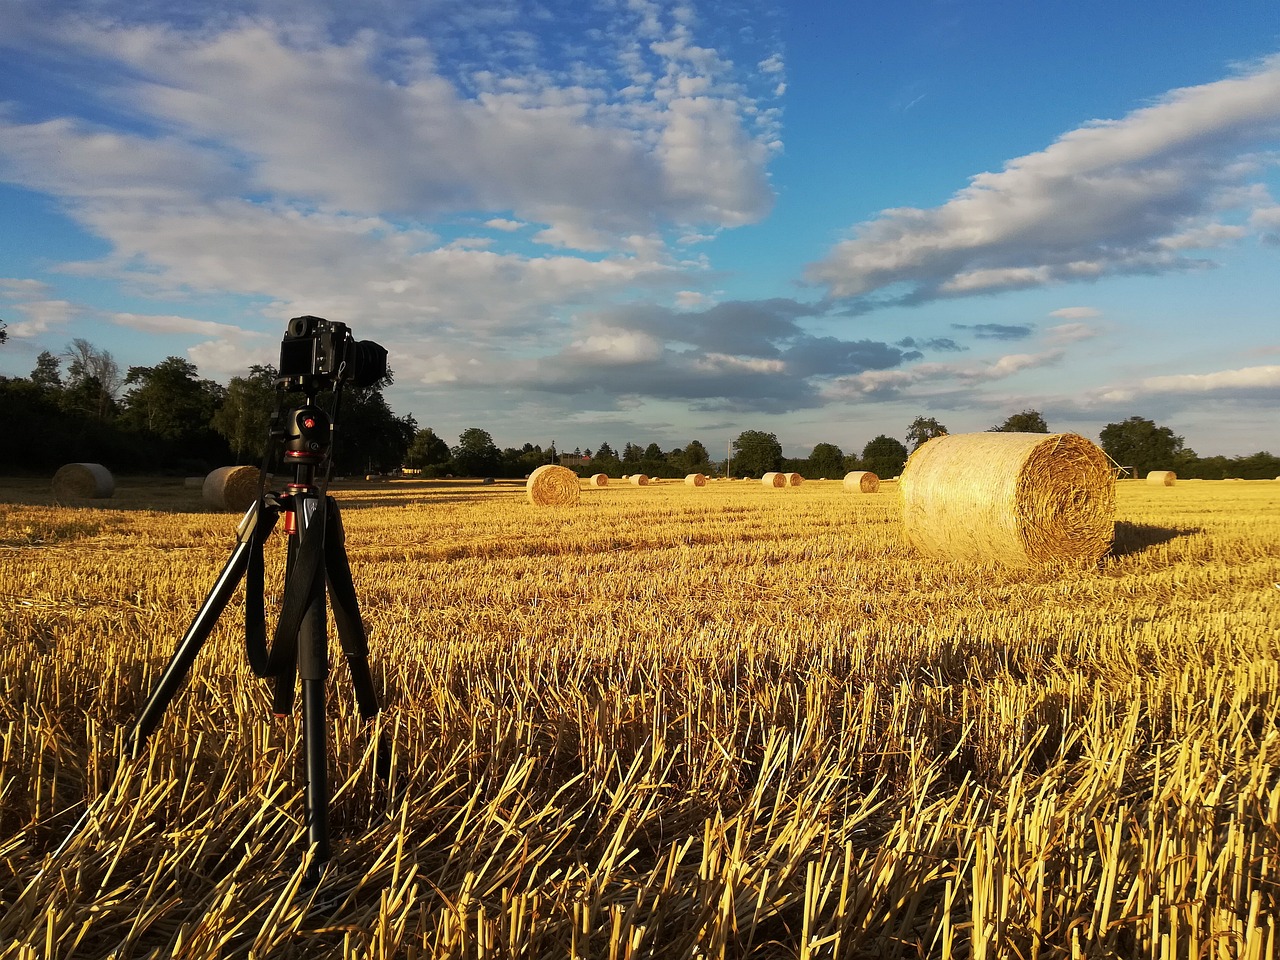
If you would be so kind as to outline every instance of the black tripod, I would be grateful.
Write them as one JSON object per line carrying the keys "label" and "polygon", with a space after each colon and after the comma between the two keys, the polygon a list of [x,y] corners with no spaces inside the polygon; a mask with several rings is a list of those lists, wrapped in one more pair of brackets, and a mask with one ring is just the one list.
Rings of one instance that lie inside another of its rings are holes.
{"label": "black tripod", "polygon": [[[136,759],[173,699],[241,579],[246,581],[246,652],[255,675],[274,680],[273,710],[278,717],[292,713],[298,677],[302,682],[302,712],[306,778],[305,811],[309,848],[306,881],[314,886],[330,856],[325,708],[325,684],[329,666],[326,623],[326,592],[332,603],[333,614],[363,722],[373,720],[380,710],[368,662],[368,644],[345,548],[345,536],[337,503],[316,485],[316,471],[327,462],[333,424],[308,390],[305,403],[286,414],[271,436],[285,440],[284,460],[296,474],[280,494],[266,491],[261,483],[257,502],[247,511],[237,529],[237,543],[216,582],[176,649],[126,739],[128,755]],[[288,536],[284,593],[273,642],[266,646],[263,545],[281,516]],[[383,737],[376,744],[375,769],[384,780],[388,776],[390,759]],[[59,855],[88,819],[91,807],[53,856]]]}

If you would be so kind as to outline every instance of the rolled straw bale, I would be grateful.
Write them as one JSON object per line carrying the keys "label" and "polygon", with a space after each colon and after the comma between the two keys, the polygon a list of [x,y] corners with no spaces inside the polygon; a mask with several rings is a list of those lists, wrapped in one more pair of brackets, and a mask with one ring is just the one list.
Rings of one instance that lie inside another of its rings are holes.
{"label": "rolled straw bale", "polygon": [[959,560],[994,560],[1015,566],[1047,561],[1096,561],[1108,551],[1114,534],[1115,490],[1109,459],[1095,444],[1076,434],[984,432],[941,436],[927,441],[911,455],[900,478],[904,530],[908,541],[925,556]]}
{"label": "rolled straw bale", "polygon": [[495,478],[491,477],[486,477],[481,480],[482,485],[494,485],[496,482]]}
{"label": "rolled straw bale", "polygon": [[578,504],[580,499],[580,488],[579,479],[573,471],[565,467],[553,464],[546,464],[535,469],[529,476],[526,486],[528,499],[534,506],[572,506]]}
{"label": "rolled straw bale", "polygon": [[804,482],[804,478],[798,473],[791,472],[793,473],[785,473],[786,483],[787,486],[799,486]]}
{"label": "rolled straw bale", "polygon": [[761,479],[762,486],[776,488],[781,488],[787,485],[786,475],[779,472],[766,472]]}
{"label": "rolled straw bale", "polygon": [[1172,471],[1161,470],[1151,471],[1147,474],[1146,481],[1149,485],[1166,486],[1173,486],[1176,481],[1176,473]]}
{"label": "rolled straw bale", "polygon": [[684,480],[685,486],[702,487],[706,485],[708,481],[706,476],[700,473],[694,473],[685,476]]}
{"label": "rolled straw bale", "polygon": [[870,471],[851,471],[845,475],[843,482],[844,490],[863,493],[873,493],[878,492],[880,481],[877,475]]}
{"label": "rolled straw bale", "polygon": [[208,504],[218,509],[242,512],[255,502],[260,484],[260,471],[257,467],[242,465],[220,467],[208,474],[202,485],[202,498]]}
{"label": "rolled straw bale", "polygon": [[641,486],[646,486],[650,484],[650,478],[646,475],[642,474],[630,475],[629,481],[632,485]]}
{"label": "rolled straw bale", "polygon": [[115,486],[113,476],[105,466],[95,463],[70,463],[62,466],[56,471],[52,479],[52,487],[55,498],[60,501],[84,499],[104,499],[113,496]]}
{"label": "rolled straw bale", "polygon": [[589,479],[589,485],[596,487],[603,487],[608,485],[609,479],[607,475],[602,473],[598,473],[592,475]]}

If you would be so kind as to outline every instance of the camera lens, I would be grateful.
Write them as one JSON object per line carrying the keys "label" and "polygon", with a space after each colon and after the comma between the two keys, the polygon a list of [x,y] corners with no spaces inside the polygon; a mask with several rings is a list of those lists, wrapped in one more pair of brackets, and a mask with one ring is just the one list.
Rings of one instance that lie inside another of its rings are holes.
{"label": "camera lens", "polygon": [[387,375],[387,349],[373,341],[363,341],[350,341],[347,346],[345,358],[349,377],[357,387],[366,388],[376,384]]}

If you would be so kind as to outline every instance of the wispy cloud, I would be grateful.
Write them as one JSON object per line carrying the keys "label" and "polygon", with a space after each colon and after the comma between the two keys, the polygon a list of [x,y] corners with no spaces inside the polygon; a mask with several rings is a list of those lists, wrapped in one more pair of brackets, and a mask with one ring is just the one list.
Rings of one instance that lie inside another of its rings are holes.
{"label": "wispy cloud", "polygon": [[[1259,192],[1247,189],[1270,161],[1266,153],[1280,133],[1280,57],[1273,57],[1238,75],[1209,84],[1172,91],[1158,102],[1115,121],[1098,121],[1066,133],[1045,150],[1009,161],[1001,172],[978,174],[948,202],[934,209],[896,208],[856,227],[854,237],[835,246],[826,258],[807,269],[807,280],[825,288],[830,298],[859,300],[857,310],[873,309],[879,296],[886,302],[913,303],[1115,275],[1183,270],[1206,264],[1185,254],[1233,241],[1248,232],[1229,217],[1248,218]],[[1265,229],[1268,215],[1257,212],[1250,229]]]}

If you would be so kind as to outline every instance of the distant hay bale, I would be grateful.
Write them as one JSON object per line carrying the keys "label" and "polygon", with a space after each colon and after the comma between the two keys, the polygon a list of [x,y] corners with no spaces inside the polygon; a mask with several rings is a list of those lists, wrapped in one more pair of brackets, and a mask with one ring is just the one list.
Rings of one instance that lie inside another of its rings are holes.
{"label": "distant hay bale", "polygon": [[685,486],[702,487],[706,485],[708,481],[706,476],[700,473],[694,473],[685,476],[684,480]]}
{"label": "distant hay bale", "polygon": [[537,468],[530,474],[526,485],[527,495],[530,503],[536,506],[572,506],[578,504],[580,499],[580,488],[579,479],[573,471],[565,467],[552,464],[547,464]]}
{"label": "distant hay bale", "polygon": [[113,476],[105,466],[95,463],[70,463],[62,466],[55,473],[52,479],[52,488],[55,499],[62,501],[110,498],[114,493],[115,485]]}
{"label": "distant hay bale", "polygon": [[773,488],[781,488],[787,486],[787,481],[786,474],[779,472],[766,472],[761,479],[762,486]]}
{"label": "distant hay bale", "polygon": [[482,485],[492,485],[496,483],[495,478],[491,477],[486,477],[481,480]]}
{"label": "distant hay bale", "polygon": [[799,486],[804,482],[804,478],[798,473],[793,472],[784,474],[787,486]]}
{"label": "distant hay bale", "polygon": [[1166,486],[1173,486],[1177,480],[1175,471],[1159,470],[1151,471],[1147,474],[1146,481],[1149,485]]}
{"label": "distant hay bale", "polygon": [[908,542],[927,557],[958,560],[994,560],[1017,566],[1049,561],[1096,562],[1108,551],[1114,535],[1115,487],[1108,457],[1094,444],[1077,434],[985,433],[944,435],[927,441],[912,454],[900,478],[904,530]]}
{"label": "distant hay bale", "polygon": [[608,485],[609,479],[607,475],[602,473],[598,473],[592,475],[589,479],[589,485],[596,487],[603,487]]}
{"label": "distant hay bale", "polygon": [[878,492],[880,482],[879,477],[872,471],[851,471],[845,475],[843,482],[844,490],[862,493],[873,493]]}
{"label": "distant hay bale", "polygon": [[202,497],[205,502],[217,509],[243,512],[254,503],[257,497],[260,484],[260,471],[257,467],[243,465],[220,467],[208,474],[202,483]]}
{"label": "distant hay bale", "polygon": [[641,486],[646,486],[650,484],[650,479],[647,475],[641,474],[637,474],[629,476],[629,481],[632,485]]}

